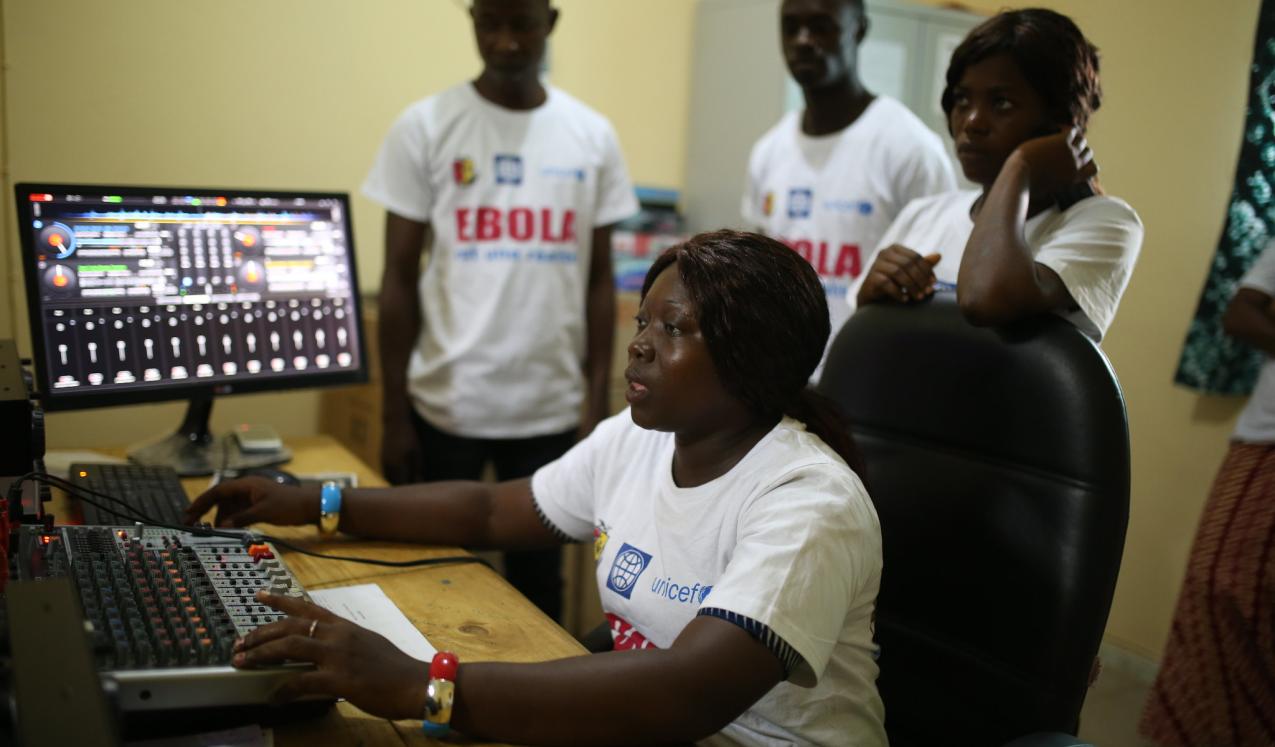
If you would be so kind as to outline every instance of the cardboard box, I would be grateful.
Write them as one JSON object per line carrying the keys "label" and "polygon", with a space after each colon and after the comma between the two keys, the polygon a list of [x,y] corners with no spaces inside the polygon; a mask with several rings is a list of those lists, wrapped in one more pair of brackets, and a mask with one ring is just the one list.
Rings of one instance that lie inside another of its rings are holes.
{"label": "cardboard box", "polygon": [[363,313],[363,332],[369,372],[369,381],[362,385],[327,389],[321,394],[319,431],[332,436],[367,464],[379,470],[380,462],[382,402],[379,361],[377,311],[374,299],[365,299]]}

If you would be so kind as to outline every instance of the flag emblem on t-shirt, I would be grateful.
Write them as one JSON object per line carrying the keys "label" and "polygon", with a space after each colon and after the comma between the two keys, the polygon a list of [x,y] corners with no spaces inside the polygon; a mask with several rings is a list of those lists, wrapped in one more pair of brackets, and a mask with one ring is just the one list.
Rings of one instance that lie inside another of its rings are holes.
{"label": "flag emblem on t-shirt", "polygon": [[624,543],[616,555],[609,573],[606,586],[627,599],[631,597],[632,591],[638,579],[648,566],[652,556],[628,544]]}
{"label": "flag emblem on t-shirt", "polygon": [[495,156],[494,168],[497,184],[520,185],[523,178],[523,166],[521,157],[517,155],[499,154]]}
{"label": "flag emblem on t-shirt", "polygon": [[813,193],[811,189],[802,188],[790,189],[788,200],[788,216],[791,218],[805,218],[810,216],[813,202]]}
{"label": "flag emblem on t-shirt", "polygon": [[774,193],[768,191],[764,196],[762,204],[762,212],[764,216],[768,217],[773,213],[774,199]]}
{"label": "flag emblem on t-shirt", "polygon": [[462,157],[454,160],[453,165],[453,175],[455,183],[459,185],[468,185],[474,182],[476,178],[476,173],[473,160],[467,157]]}
{"label": "flag emblem on t-shirt", "polygon": [[599,560],[609,538],[609,529],[604,522],[600,521],[593,531],[594,537],[594,552],[595,562]]}

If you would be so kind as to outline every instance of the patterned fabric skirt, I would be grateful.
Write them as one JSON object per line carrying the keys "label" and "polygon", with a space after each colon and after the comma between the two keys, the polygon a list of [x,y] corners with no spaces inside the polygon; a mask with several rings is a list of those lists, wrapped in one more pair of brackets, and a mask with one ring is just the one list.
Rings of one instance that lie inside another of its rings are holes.
{"label": "patterned fabric skirt", "polygon": [[1149,697],[1140,726],[1143,735],[1166,747],[1235,747],[1275,745],[1275,445],[1233,443],[1215,481],[1198,528],[1161,667]]}

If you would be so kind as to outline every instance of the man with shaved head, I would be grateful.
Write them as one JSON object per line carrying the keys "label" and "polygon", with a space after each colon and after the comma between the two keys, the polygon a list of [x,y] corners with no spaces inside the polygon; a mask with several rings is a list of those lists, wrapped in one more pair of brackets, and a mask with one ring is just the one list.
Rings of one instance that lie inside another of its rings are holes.
{"label": "man with shaved head", "polygon": [[[362,191],[386,208],[384,272],[379,302],[380,356],[384,397],[382,467],[392,483],[479,478],[489,463],[501,481],[527,476],[559,456],[609,413],[607,396],[614,324],[614,295],[611,264],[611,226],[638,209],[615,133],[606,118],[539,78],[547,41],[560,16],[547,0],[475,0],[469,10],[483,69],[477,78],[410,105],[391,127]],[[506,554],[506,574],[511,583],[554,619],[560,617],[561,585],[558,549]]]}
{"label": "man with shaved head", "polygon": [[782,240],[813,264],[823,282],[832,318],[833,337],[850,312],[845,295],[850,282],[865,270],[864,262],[894,218],[910,200],[955,188],[955,176],[940,139],[899,101],[867,91],[858,74],[858,50],[870,26],[861,0],[784,0],[779,17],[782,53],[791,76],[802,89],[804,109],[786,115],[754,145],[741,212],[746,223]]}

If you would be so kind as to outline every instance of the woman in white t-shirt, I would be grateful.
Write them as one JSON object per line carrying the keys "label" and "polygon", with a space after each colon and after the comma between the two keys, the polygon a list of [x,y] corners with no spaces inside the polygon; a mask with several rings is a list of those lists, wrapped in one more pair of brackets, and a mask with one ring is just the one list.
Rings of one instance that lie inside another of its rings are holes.
{"label": "woman in white t-shirt", "polygon": [[1275,613],[1275,245],[1272,241],[1241,280],[1222,321],[1227,334],[1260,350],[1265,356],[1255,387],[1236,425],[1228,451],[1204,507],[1189,559],[1161,664],[1145,707],[1139,730],[1157,745],[1223,745],[1241,747],[1275,745],[1275,624],[1271,619]]}
{"label": "woman in white t-shirt", "polygon": [[1140,249],[1143,231],[1138,215],[1124,201],[1104,195],[1095,178],[1098,168],[1084,136],[1089,118],[1101,103],[1097,51],[1068,17],[1046,9],[1004,11],[975,28],[953,52],[941,100],[964,175],[980,189],[950,192],[913,201],[900,214],[880,242],[865,274],[848,290],[851,306],[879,302],[917,302],[953,285],[964,315],[975,325],[1001,325],[1039,312],[1056,312],[1099,341],[1111,323]]}
{"label": "woman in white t-shirt", "polygon": [[433,662],[436,673],[377,635],[304,601],[259,592],[258,600],[289,614],[288,619],[261,627],[236,644],[235,666],[250,667],[286,659],[315,662],[317,669],[290,680],[283,697],[317,694],[342,697],[375,715],[398,719],[427,717],[423,728],[435,735],[451,724],[472,737],[530,744],[649,744],[701,740],[710,744],[886,744],[871,624],[882,564],[880,530],[874,507],[853,468],[857,454],[846,430],[806,382],[820,359],[830,330],[826,302],[815,270],[791,249],[762,235],[725,231],[698,236],[663,253],[647,273],[626,372],[629,409],[605,422],[563,457],[526,479],[495,484],[457,482],[346,491],[342,497],[250,478],[217,485],[195,501],[187,517],[194,521],[216,505],[219,525],[313,523],[325,511],[344,533],[386,539],[474,547],[544,546],[567,541],[593,542],[599,587],[615,651],[539,664]]}

